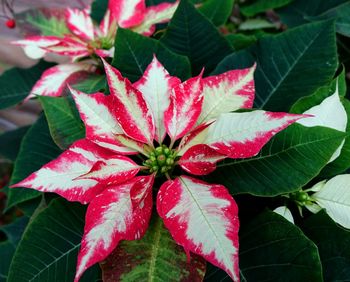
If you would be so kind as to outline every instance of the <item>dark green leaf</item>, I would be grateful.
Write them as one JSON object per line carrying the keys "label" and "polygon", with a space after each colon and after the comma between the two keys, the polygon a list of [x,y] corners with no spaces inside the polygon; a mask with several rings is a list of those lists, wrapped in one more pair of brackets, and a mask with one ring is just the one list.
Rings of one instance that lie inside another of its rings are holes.
{"label": "dark green leaf", "polygon": [[46,118],[48,122],[49,127],[52,138],[55,142],[61,149],[65,149],[69,147],[74,141],[84,138],[85,132],[84,125],[80,119],[79,114],[73,101],[72,98],[62,97],[47,97],[43,96],[38,98],[39,99],[44,110]]}
{"label": "dark green leaf", "polygon": [[99,23],[100,22],[101,22],[104,16],[108,6],[108,0],[95,0],[92,2],[91,9],[91,15],[92,19]]}
{"label": "dark green leaf", "polygon": [[303,223],[302,228],[306,235],[317,245],[319,252],[323,268],[324,281],[348,281],[350,274],[350,232],[340,227],[328,216],[324,210],[323,210],[307,219]]}
{"label": "dark green leaf", "polygon": [[77,83],[72,86],[73,88],[83,92],[85,93],[89,93],[104,92],[106,87],[106,77],[103,75],[93,75]]}
{"label": "dark green leaf", "polygon": [[[350,102],[345,98],[346,92],[345,69],[339,76],[333,80],[331,84],[327,86],[319,88],[315,93],[309,96],[300,99],[291,107],[291,112],[296,113],[302,113],[314,106],[318,105],[326,98],[335,93],[338,80],[338,92],[342,103],[347,113],[348,118],[347,125],[347,132],[350,132]],[[323,177],[328,178],[336,175],[343,172],[350,167],[350,138],[348,135],[342,148],[341,155],[332,162],[326,165],[323,169],[320,174]]]}
{"label": "dark green leaf", "polygon": [[[12,175],[10,184],[14,184],[22,180],[38,169],[43,165],[55,158],[61,151],[56,145],[52,139],[49,130],[46,119],[43,115],[28,131],[26,135],[24,136],[19,153],[15,163],[14,170]],[[8,196],[7,209],[13,206],[28,200],[33,199],[41,195],[41,192],[26,188],[10,188]]]}
{"label": "dark green leaf", "polygon": [[141,240],[129,241],[122,241],[118,247],[108,258],[102,265],[104,281],[119,281],[123,282],[134,281],[192,281],[202,281],[205,273],[206,264],[204,260],[197,256],[191,254],[191,263],[187,263],[187,258],[183,248],[176,244],[158,216],[155,216],[152,221],[146,234]]}
{"label": "dark green leaf", "polygon": [[0,226],[0,231],[4,232],[6,236],[8,241],[15,245],[18,243],[21,237],[24,230],[28,223],[28,217],[24,216],[16,219],[15,220],[15,221],[7,225]]}
{"label": "dark green leaf", "polygon": [[13,68],[4,72],[0,77],[0,109],[6,108],[16,104],[23,100],[27,96],[28,96],[30,91],[41,75],[45,70],[54,65],[43,61],[28,69]]}
{"label": "dark green leaf", "polygon": [[218,31],[213,24],[200,13],[196,9],[188,0],[182,0],[171,21],[165,34],[160,41],[173,51],[181,55],[187,56],[190,60],[192,67],[193,74],[198,74],[204,66],[206,73],[211,72],[220,61],[232,51],[232,49],[227,41]]}
{"label": "dark green leaf", "polygon": [[255,43],[256,43],[257,39],[254,35],[247,35],[239,33],[235,33],[237,34],[227,34],[225,38],[227,39],[234,50],[238,50],[246,48],[250,46]]}
{"label": "dark green leaf", "polygon": [[[31,221],[20,242],[15,254],[9,271],[8,282],[48,281],[52,282],[73,281],[75,272],[78,251],[80,247],[80,242],[83,234],[85,207],[76,203],[69,203],[62,199],[55,200]],[[95,281],[98,273],[95,268],[90,268],[80,281]]]}
{"label": "dark green leaf", "polygon": [[6,132],[0,135],[0,155],[12,161],[16,159],[20,146],[21,141],[23,137],[26,133],[29,127],[30,126],[26,126],[10,131]]}
{"label": "dark green leaf", "polygon": [[350,19],[349,15],[350,11],[350,2],[347,0],[334,0],[330,1],[318,0],[310,0],[306,1],[302,0],[294,0],[291,4],[279,10],[278,11],[282,21],[286,24],[291,27],[303,24],[308,22],[328,19],[332,19],[336,20],[336,31],[346,36],[350,36]]}
{"label": "dark green leaf", "polygon": [[[334,24],[328,21],[306,25],[290,30],[276,36],[266,36],[261,38],[255,48],[251,48],[251,53],[253,53],[257,62],[257,69],[255,73],[256,96],[255,103],[255,107],[276,111],[286,111],[301,97],[310,95],[320,87],[325,85],[331,81],[337,67],[337,58],[335,38]],[[219,69],[226,72],[228,69],[222,67],[223,63],[230,69],[237,68],[233,61],[237,59],[235,55],[230,55],[221,62],[215,71]]]}
{"label": "dark green leaf", "polygon": [[230,70],[234,68],[235,69],[241,69],[251,67],[255,62],[255,60],[251,53],[246,50],[240,50],[240,51],[232,53],[232,54],[228,56],[218,64],[216,68],[213,72],[212,75],[220,74]]}
{"label": "dark green leaf", "polygon": [[251,4],[243,6],[240,9],[241,13],[246,16],[249,17],[255,16],[257,14],[269,10],[285,6],[286,5],[291,2],[293,1],[291,0],[267,0],[269,1],[263,0],[258,0],[256,1],[255,1]]}
{"label": "dark green leaf", "polygon": [[297,281],[323,281],[321,263],[317,248],[314,243],[303,234],[300,229],[279,215],[271,211],[267,211],[257,217],[241,229],[240,234],[240,269],[247,281],[272,281],[276,282]]}
{"label": "dark green leaf", "polygon": [[115,44],[115,49],[116,51],[112,65],[122,72],[122,74],[132,81],[136,81],[140,78],[150,62],[152,61],[154,55],[156,55],[158,60],[164,65],[171,75],[177,76],[184,80],[190,76],[190,68],[188,60],[186,57],[175,54],[162,45],[159,41],[149,38],[143,36],[126,29],[119,28]]}
{"label": "dark green leaf", "polygon": [[224,185],[234,194],[241,193],[247,193],[260,196],[274,196],[298,190],[319,174],[320,170],[324,167],[338,146],[339,146],[346,134],[335,130],[323,127],[313,127],[309,128],[294,124],[289,127],[278,134],[268,143],[256,157],[245,159],[227,160],[218,164],[218,168],[210,177],[210,181],[220,183]]}
{"label": "dark green leaf", "polygon": [[234,1],[235,0],[209,0],[205,2],[204,3],[204,4],[199,7],[199,11],[203,13],[214,25],[219,26],[224,25],[232,12]]}

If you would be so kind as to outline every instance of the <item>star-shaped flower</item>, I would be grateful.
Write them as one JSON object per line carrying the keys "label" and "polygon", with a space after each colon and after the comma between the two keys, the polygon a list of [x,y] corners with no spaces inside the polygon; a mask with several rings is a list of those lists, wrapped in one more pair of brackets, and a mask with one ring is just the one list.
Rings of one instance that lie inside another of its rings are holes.
{"label": "star-shaped flower", "polygon": [[[238,254],[238,235],[239,225],[237,205],[225,187],[218,184],[210,184],[188,175],[205,175],[215,170],[217,162],[227,158],[247,158],[256,155],[272,136],[303,116],[285,113],[273,113],[260,110],[245,112],[231,112],[243,108],[249,109],[253,106],[254,92],[253,74],[255,67],[231,71],[218,75],[204,78],[200,75],[183,82],[169,74],[155,56],[140,80],[133,84],[116,69],[104,62],[110,92],[109,96],[99,93],[89,95],[70,89],[86,128],[86,138],[75,142],[71,147],[57,158],[12,187],[25,187],[47,192],[55,192],[69,200],[89,204],[86,215],[85,230],[78,259],[76,282],[88,267],[105,259],[122,240],[139,240],[146,232],[152,212],[152,190],[157,192],[156,206],[159,215],[177,243],[183,246],[189,256],[191,252],[202,256],[208,261],[226,271],[234,281],[239,281]],[[153,187],[155,177],[168,179],[159,187]],[[135,153],[143,160],[137,165]]]}
{"label": "star-shaped flower", "polygon": [[47,53],[70,57],[70,62],[58,65],[51,68],[44,72],[42,76],[33,87],[30,94],[26,99],[27,100],[38,95],[45,96],[60,96],[65,88],[66,83],[74,81],[84,72],[94,72],[96,65],[96,56],[107,57],[113,57],[114,53],[114,42],[118,27],[127,28],[147,36],[152,35],[155,30],[155,24],[162,23],[169,21],[177,7],[178,3],[164,3],[146,8],[145,0],[109,0],[107,10],[103,20],[98,26],[94,24],[92,18],[90,17],[88,9],[82,10],[70,8],[65,9],[64,17],[69,33],[58,36],[44,36],[42,35],[30,36],[23,40],[14,41],[13,44],[23,47],[26,54],[33,59],[43,58]]}

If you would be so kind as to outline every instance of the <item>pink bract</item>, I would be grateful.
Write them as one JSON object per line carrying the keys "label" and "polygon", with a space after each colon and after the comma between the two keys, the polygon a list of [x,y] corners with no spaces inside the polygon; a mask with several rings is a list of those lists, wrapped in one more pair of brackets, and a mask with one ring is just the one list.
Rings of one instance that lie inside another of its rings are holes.
{"label": "pink bract", "polygon": [[[273,113],[260,110],[240,113],[231,112],[240,108],[252,108],[254,97],[254,85],[253,74],[256,66],[246,69],[229,71],[223,74],[204,78],[200,75],[183,82],[178,78],[171,76],[155,56],[141,79],[133,84],[116,69],[104,62],[110,92],[109,96],[99,93],[89,95],[70,89],[86,128],[86,138],[75,142],[71,147],[57,158],[12,187],[25,187],[47,192],[55,192],[69,200],[89,204],[86,216],[85,231],[79,256],[75,281],[79,280],[84,271],[92,265],[105,259],[118,244],[119,240],[138,240],[145,234],[150,219],[153,202],[152,189],[155,176],[168,178],[157,193],[157,211],[176,242],[182,245],[189,257],[191,252],[202,256],[211,263],[225,270],[234,281],[239,281],[238,244],[239,219],[237,205],[225,187],[217,184],[210,184],[184,174],[178,176],[172,175],[173,169],[177,164],[188,173],[195,175],[205,175],[215,170],[217,162],[227,158],[245,158],[255,156],[272,136],[304,116],[285,113]],[[143,161],[140,165],[131,159],[133,154],[139,154]]]}

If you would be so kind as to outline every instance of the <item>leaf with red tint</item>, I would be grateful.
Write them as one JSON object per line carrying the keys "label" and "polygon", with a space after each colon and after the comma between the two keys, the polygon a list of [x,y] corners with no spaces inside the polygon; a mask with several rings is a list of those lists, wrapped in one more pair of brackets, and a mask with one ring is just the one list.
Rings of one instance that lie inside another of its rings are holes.
{"label": "leaf with red tint", "polygon": [[225,187],[221,185],[209,184],[193,178],[185,176],[184,176],[165,182],[161,187],[158,193],[157,202],[157,209],[160,216],[176,242],[184,247],[185,251],[188,253],[192,252],[202,256],[211,263],[225,270],[234,281],[239,281],[238,252],[238,232],[239,228],[238,213],[238,208],[234,200]]}
{"label": "leaf with red tint", "polygon": [[86,10],[82,10],[69,8],[65,10],[66,21],[69,29],[76,35],[82,39],[85,40],[89,41],[94,39],[94,29],[91,17],[90,16]]}
{"label": "leaf with red tint", "polygon": [[145,0],[109,0],[108,11],[109,9],[112,19],[117,21],[118,25],[123,28],[127,28],[138,25],[143,21],[146,8]]}
{"label": "leaf with red tint", "polygon": [[100,265],[102,269],[104,282],[126,281],[170,281],[193,282],[199,282],[203,281],[206,267],[206,261],[197,255],[191,255],[191,260],[188,262],[182,247],[176,244],[167,230],[159,217],[155,216],[152,220],[147,232],[145,236],[140,241],[123,241],[109,257],[104,261]]}

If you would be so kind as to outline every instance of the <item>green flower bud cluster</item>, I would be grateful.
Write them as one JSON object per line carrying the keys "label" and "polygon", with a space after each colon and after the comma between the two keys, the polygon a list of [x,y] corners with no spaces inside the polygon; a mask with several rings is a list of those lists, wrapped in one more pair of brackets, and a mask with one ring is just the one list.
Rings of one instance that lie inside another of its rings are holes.
{"label": "green flower bud cluster", "polygon": [[170,149],[167,146],[163,145],[154,149],[149,155],[149,159],[144,162],[144,165],[150,169],[148,170],[152,173],[155,172],[163,174],[167,173],[170,170],[174,167],[176,155],[175,151]]}
{"label": "green flower bud cluster", "polygon": [[290,198],[296,202],[299,206],[304,206],[313,202],[313,200],[308,194],[308,193],[301,190],[290,194]]}

